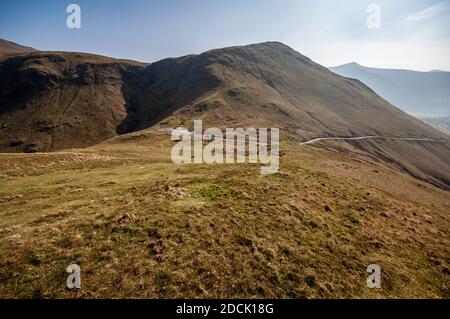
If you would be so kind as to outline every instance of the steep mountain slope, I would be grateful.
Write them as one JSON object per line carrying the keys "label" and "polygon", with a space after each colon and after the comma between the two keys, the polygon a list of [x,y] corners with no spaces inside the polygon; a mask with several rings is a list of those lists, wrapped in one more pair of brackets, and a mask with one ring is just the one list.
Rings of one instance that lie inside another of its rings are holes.
{"label": "steep mountain slope", "polygon": [[[281,43],[270,42],[242,47],[234,47],[209,51],[198,56],[166,60],[152,64],[147,70],[150,81],[144,85],[145,93],[140,98],[154,98],[171,109],[183,108],[172,116],[187,121],[196,114],[214,123],[229,125],[264,125],[278,125],[299,137],[310,138],[319,136],[360,135],[421,136],[444,138],[444,135],[418,120],[393,107],[360,82],[338,76]],[[191,88],[195,88],[195,92],[174,105],[172,100],[174,96],[186,95]],[[176,75],[169,77],[164,75],[175,69],[184,76],[180,77]],[[144,121],[139,127],[149,126]]]}
{"label": "steep mountain slope", "polygon": [[[447,139],[448,136],[392,106],[359,81],[345,78],[335,74],[281,43],[269,42],[253,45],[212,50],[201,54],[163,60],[149,65],[78,53],[39,52],[11,58],[0,64],[0,122],[2,151],[58,150],[63,148],[88,146],[119,134],[135,131],[156,125],[172,127],[181,125],[190,127],[194,119],[202,118],[206,126],[229,127],[279,127],[282,132],[282,137],[299,141],[316,137],[377,135],[384,136]],[[417,168],[425,178],[444,188],[450,185],[449,144],[433,146],[433,165]],[[378,151],[372,147],[363,149],[400,169],[404,167],[402,154],[392,156],[390,146]],[[418,157],[429,158],[430,148],[416,143],[414,149]]]}
{"label": "steep mountain slope", "polygon": [[36,50],[30,47],[23,46],[13,42],[0,39],[0,61],[14,55],[23,54],[31,52],[36,51]]}
{"label": "steep mountain slope", "polygon": [[441,71],[421,72],[407,70],[403,70],[372,68],[362,66],[356,63],[351,63],[340,66],[329,68],[334,72],[343,76],[358,79],[370,87],[387,100],[394,105],[409,113],[422,117],[424,117],[435,114],[440,115],[450,115],[450,72]]}
{"label": "steep mountain slope", "polygon": [[116,130],[127,114],[124,97],[122,92],[124,85],[131,73],[144,67],[144,65],[136,62],[124,61],[88,54],[57,52],[38,52],[11,57],[0,64],[0,112],[1,152],[20,151],[46,151],[71,147],[82,147],[94,144],[116,135]]}
{"label": "steep mountain slope", "polygon": [[[157,62],[148,67],[142,80],[142,92],[137,99],[131,98],[130,103],[133,107],[132,126],[128,125],[128,131],[144,128],[155,124],[173,127],[180,125],[191,127],[194,118],[202,118],[207,125],[221,127],[257,126],[262,127],[280,127],[284,137],[300,140],[331,136],[362,136],[373,135],[391,137],[417,137],[449,140],[448,136],[436,130],[417,119],[392,106],[359,81],[338,76],[284,45],[272,42],[254,45],[213,50],[197,56],[190,56],[178,59],[169,59]],[[394,143],[378,140],[371,142],[345,142],[352,144],[354,149],[359,150],[382,161],[392,167],[444,188],[450,188],[450,144],[439,144],[428,142],[402,142]],[[149,113],[153,105],[158,105],[158,113]],[[342,147],[334,145],[338,151]]]}

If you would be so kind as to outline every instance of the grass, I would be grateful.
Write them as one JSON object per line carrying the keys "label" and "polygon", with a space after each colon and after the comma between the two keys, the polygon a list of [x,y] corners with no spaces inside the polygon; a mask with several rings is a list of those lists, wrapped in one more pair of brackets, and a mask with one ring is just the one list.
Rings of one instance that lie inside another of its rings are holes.
{"label": "grass", "polygon": [[[324,150],[285,144],[279,174],[261,177],[258,165],[173,165],[163,154],[170,154],[167,137],[160,135],[139,142],[108,143],[83,151],[76,150],[63,153],[22,155],[1,155],[0,214],[0,297],[5,298],[183,298],[360,298],[367,297],[424,298],[449,298],[448,235],[449,194],[371,162],[355,160]],[[81,266],[82,288],[76,291],[65,289],[66,268],[71,262]],[[366,287],[366,266],[378,263],[382,270],[382,289],[372,290]],[[171,192],[174,187],[184,189],[181,195]],[[158,152],[148,152],[153,144]]]}

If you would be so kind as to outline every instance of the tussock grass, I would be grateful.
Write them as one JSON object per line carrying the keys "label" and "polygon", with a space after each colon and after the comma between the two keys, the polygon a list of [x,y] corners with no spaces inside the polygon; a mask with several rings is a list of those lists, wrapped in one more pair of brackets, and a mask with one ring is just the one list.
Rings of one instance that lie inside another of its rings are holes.
{"label": "tussock grass", "polygon": [[[168,136],[158,136],[151,144],[164,145],[157,153],[147,152],[147,140],[131,143],[104,144],[87,150],[52,154],[2,155],[0,193],[0,296],[18,298],[106,298],[115,297],[138,298],[249,298],[306,298],[419,297],[448,298],[448,261],[449,197],[447,193],[368,161],[353,160],[333,152],[285,143],[279,174],[261,177],[258,165],[173,165],[161,154],[169,154],[170,143],[163,142]],[[65,288],[65,268],[73,262],[81,266],[82,288],[76,292]],[[382,289],[372,291],[366,287],[366,266],[378,263],[382,270]],[[19,170],[12,168],[9,163],[17,165]],[[176,187],[183,192],[171,192]],[[129,156],[129,151],[140,156]]]}

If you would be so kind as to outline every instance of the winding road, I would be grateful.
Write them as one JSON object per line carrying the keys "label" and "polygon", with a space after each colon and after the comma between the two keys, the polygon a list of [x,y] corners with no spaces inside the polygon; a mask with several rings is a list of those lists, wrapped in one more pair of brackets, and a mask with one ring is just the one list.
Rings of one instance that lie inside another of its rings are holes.
{"label": "winding road", "polygon": [[318,138],[312,139],[298,144],[303,145],[307,145],[312,144],[319,141],[330,140],[355,140],[376,139],[396,140],[415,141],[439,142],[442,143],[450,143],[450,140],[443,140],[424,138],[418,138],[398,137],[394,137],[374,136],[362,136],[358,137],[332,137]]}
{"label": "winding road", "polygon": [[[330,137],[316,138],[303,142],[299,143],[299,145],[307,145],[312,144],[316,142],[330,140],[356,140],[377,139],[393,140],[416,141],[436,142],[441,143],[450,143],[450,140],[445,140],[426,138],[419,138],[397,137],[393,137],[379,136],[373,135],[375,136],[369,136],[347,137]],[[193,133],[188,130],[183,128],[151,128],[150,130],[154,131],[167,132],[171,132],[174,130],[179,130],[181,132]]]}

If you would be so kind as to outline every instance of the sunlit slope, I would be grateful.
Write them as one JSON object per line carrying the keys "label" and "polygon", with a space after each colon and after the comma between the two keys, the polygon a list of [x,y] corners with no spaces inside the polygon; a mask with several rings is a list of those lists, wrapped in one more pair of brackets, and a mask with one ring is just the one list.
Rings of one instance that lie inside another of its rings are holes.
{"label": "sunlit slope", "polygon": [[[119,137],[91,148],[45,154],[1,154],[0,169],[0,293],[1,297],[48,298],[53,297],[74,298],[147,297],[176,298],[197,297],[218,298],[409,297],[448,298],[448,250],[449,208],[448,193],[394,171],[364,156],[349,156],[320,149],[283,142],[279,174],[262,176],[258,165],[173,165],[169,155],[174,144],[166,133],[144,131]],[[77,263],[82,270],[82,289],[76,292],[66,289],[66,266]],[[366,267],[374,263],[379,264],[382,272],[382,289],[368,289]]]}

